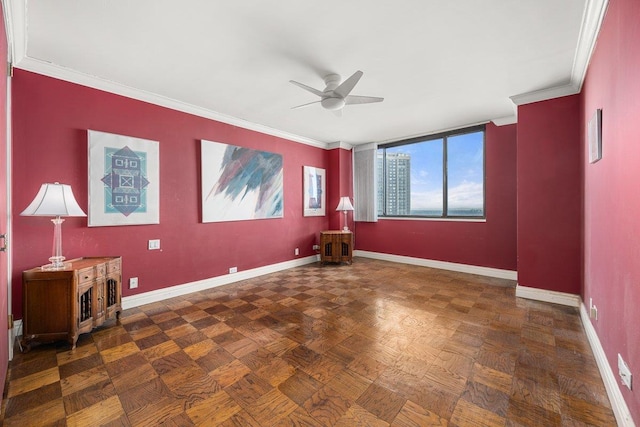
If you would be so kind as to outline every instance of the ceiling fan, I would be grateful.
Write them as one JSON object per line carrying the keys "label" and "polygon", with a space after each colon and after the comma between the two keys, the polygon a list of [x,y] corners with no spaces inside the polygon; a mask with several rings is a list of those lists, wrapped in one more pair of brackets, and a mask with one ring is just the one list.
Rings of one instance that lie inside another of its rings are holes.
{"label": "ceiling fan", "polygon": [[346,105],[382,102],[385,98],[365,96],[349,95],[363,75],[363,71],[357,71],[342,83],[341,78],[338,74],[330,74],[324,77],[325,89],[321,91],[293,80],[289,82],[299,87],[320,97],[322,99],[293,107],[291,108],[295,109],[317,103],[320,103],[323,108],[339,113],[342,108]]}

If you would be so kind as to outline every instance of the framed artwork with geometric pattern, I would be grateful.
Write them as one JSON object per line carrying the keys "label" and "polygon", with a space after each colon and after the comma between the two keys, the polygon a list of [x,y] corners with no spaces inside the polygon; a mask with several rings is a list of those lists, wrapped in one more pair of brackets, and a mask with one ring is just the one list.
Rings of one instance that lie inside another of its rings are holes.
{"label": "framed artwork with geometric pattern", "polygon": [[89,227],[152,224],[159,224],[159,142],[150,140],[90,130],[88,135],[89,204],[88,215],[88,223]]}

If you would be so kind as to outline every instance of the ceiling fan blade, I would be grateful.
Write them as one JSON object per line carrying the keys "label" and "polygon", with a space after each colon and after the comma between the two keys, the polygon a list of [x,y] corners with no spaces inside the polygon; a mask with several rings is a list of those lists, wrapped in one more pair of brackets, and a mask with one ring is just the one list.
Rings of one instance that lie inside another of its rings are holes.
{"label": "ceiling fan blade", "polygon": [[291,83],[301,88],[318,96],[323,97],[324,93],[323,92],[311,87],[298,82],[293,80],[290,80],[290,84]]}
{"label": "ceiling fan blade", "polygon": [[361,96],[353,95],[349,95],[344,99],[346,105],[372,103],[381,102],[385,99],[380,97]]}
{"label": "ceiling fan blade", "polygon": [[307,106],[313,104],[319,103],[322,101],[320,100],[316,100],[318,101],[314,101],[307,103],[292,107],[290,108],[292,109],[296,109]]}
{"label": "ceiling fan blade", "polygon": [[355,73],[343,82],[336,88],[332,92],[345,99],[353,89],[363,75],[363,71],[356,71]]}

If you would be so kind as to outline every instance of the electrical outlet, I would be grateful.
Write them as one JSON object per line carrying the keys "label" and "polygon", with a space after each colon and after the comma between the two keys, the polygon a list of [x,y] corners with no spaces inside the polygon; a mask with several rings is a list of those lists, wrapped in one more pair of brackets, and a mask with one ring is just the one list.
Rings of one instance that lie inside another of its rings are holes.
{"label": "electrical outlet", "polygon": [[148,241],[148,250],[159,250],[160,248],[160,239],[154,239]]}
{"label": "electrical outlet", "polygon": [[316,244],[314,244],[312,248],[314,250],[319,250],[320,248],[320,246]]}
{"label": "electrical outlet", "polygon": [[231,267],[230,269],[229,267],[229,272],[230,274],[235,273],[237,273],[238,269],[237,267]]}
{"label": "electrical outlet", "polygon": [[138,279],[137,277],[133,277],[129,279],[129,288],[132,289],[137,288],[138,286]]}
{"label": "electrical outlet", "polygon": [[618,361],[619,375],[623,384],[629,388],[629,390],[632,390],[632,375],[630,370],[628,366],[619,353],[618,356]]}
{"label": "electrical outlet", "polygon": [[590,317],[595,320],[597,321],[598,319],[598,310],[596,306],[594,305],[593,304],[590,310]]}
{"label": "electrical outlet", "polygon": [[295,248],[294,253],[294,255],[297,255],[295,256],[299,255],[299,248]]}

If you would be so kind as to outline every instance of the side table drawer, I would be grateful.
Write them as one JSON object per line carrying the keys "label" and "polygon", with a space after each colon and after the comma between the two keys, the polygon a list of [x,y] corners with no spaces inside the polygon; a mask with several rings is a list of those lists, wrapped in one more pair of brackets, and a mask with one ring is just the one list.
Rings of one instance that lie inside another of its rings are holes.
{"label": "side table drawer", "polygon": [[96,271],[94,267],[93,266],[91,267],[85,268],[77,271],[78,283],[79,284],[83,284],[88,282],[92,282],[96,277]]}

